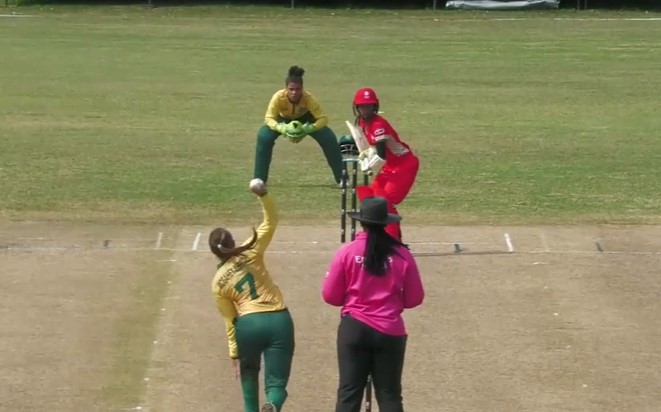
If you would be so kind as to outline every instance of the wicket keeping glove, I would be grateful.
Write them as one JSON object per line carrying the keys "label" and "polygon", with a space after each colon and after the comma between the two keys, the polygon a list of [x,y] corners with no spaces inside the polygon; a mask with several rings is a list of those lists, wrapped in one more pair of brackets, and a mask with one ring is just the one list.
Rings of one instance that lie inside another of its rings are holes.
{"label": "wicket keeping glove", "polygon": [[303,129],[303,125],[298,121],[294,120],[287,125],[285,132],[286,137],[290,139],[294,143],[299,143],[307,133],[305,133]]}
{"label": "wicket keeping glove", "polygon": [[278,123],[274,128],[275,131],[282,135],[282,134],[286,134],[287,129],[288,125],[284,123]]}
{"label": "wicket keeping glove", "polygon": [[301,122],[296,120],[292,120],[294,121],[289,122],[286,127],[286,130],[285,130],[287,134],[296,135],[300,134],[300,130],[302,126]]}
{"label": "wicket keeping glove", "polygon": [[299,143],[305,136],[305,134],[301,134],[297,135],[287,135],[287,137],[291,142],[295,143]]}
{"label": "wicket keeping glove", "polygon": [[310,123],[306,123],[302,125],[300,129],[306,135],[307,135],[315,131],[316,129],[315,125]]}

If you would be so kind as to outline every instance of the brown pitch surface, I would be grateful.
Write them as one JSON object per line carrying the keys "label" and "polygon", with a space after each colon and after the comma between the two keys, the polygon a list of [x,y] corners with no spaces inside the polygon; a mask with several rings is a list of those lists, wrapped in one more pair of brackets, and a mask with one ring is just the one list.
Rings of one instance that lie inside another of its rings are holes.
{"label": "brown pitch surface", "polygon": [[[419,264],[427,294],[424,306],[405,314],[410,336],[404,376],[405,408],[410,411],[661,411],[661,319],[661,277],[661,228],[654,226],[628,227],[404,227]],[[240,389],[230,370],[222,321],[215,309],[209,283],[214,271],[214,259],[204,251],[208,227],[122,226],[84,224],[6,223],[0,232],[1,318],[0,362],[3,372],[0,388],[0,409],[16,411],[125,410],[137,406],[149,411],[241,411]],[[319,285],[338,242],[338,229],[333,227],[280,227],[266,260],[284,293],[296,322],[297,346],[286,411],[332,411],[337,376],[334,339],[339,311],[321,302]],[[509,253],[504,234],[509,233],[514,251]],[[453,254],[454,242],[462,243],[463,253]],[[235,228],[237,236],[248,235],[247,228]]]}

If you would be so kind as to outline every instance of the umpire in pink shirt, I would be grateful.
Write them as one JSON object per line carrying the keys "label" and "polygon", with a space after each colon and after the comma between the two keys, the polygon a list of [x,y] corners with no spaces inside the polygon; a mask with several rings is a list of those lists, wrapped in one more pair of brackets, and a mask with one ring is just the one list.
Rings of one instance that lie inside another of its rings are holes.
{"label": "umpire in pink shirt", "polygon": [[415,260],[407,247],[386,233],[385,226],[401,219],[398,215],[388,213],[386,199],[379,197],[363,198],[359,212],[349,213],[350,217],[360,222],[363,229],[352,242],[342,245],[336,254],[325,277],[322,290],[323,299],[330,305],[341,307],[341,320],[338,328],[337,349],[339,372],[339,384],[335,412],[359,412],[368,378],[371,375],[380,412],[403,412],[401,381],[406,348],[407,334],[402,315],[403,310],[419,306],[424,300],[424,290]]}

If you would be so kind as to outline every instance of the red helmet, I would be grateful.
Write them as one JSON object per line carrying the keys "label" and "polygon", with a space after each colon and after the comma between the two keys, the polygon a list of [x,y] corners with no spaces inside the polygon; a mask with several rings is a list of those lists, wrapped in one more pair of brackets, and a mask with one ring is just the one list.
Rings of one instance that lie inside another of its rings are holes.
{"label": "red helmet", "polygon": [[357,105],[364,105],[371,104],[378,105],[379,101],[375,92],[372,88],[361,88],[355,94],[353,102],[354,106]]}

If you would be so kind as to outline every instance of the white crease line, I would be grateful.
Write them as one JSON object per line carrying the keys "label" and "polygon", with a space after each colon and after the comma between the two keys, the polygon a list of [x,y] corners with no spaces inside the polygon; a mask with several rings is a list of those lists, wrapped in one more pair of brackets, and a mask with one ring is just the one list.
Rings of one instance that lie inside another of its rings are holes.
{"label": "white crease line", "polygon": [[34,15],[12,14],[9,14],[11,15],[0,15],[0,18],[4,17],[9,18],[14,18],[31,17],[38,17]]}
{"label": "white crease line", "polygon": [[192,246],[191,250],[193,251],[197,251],[199,243],[201,236],[201,232],[198,232]]}
{"label": "white crease line", "polygon": [[509,252],[513,252],[514,250],[511,239],[510,235],[507,233],[505,233],[504,236],[508,251]]}
{"label": "white crease line", "polygon": [[157,250],[161,248],[161,245],[163,236],[163,232],[159,232],[158,235],[155,247]]}

